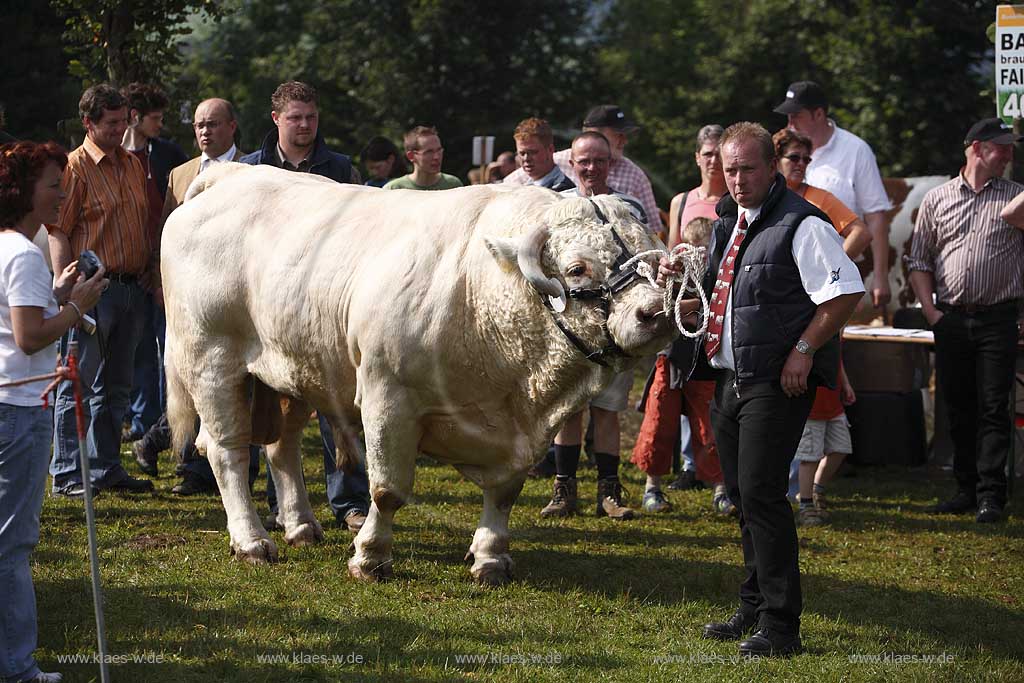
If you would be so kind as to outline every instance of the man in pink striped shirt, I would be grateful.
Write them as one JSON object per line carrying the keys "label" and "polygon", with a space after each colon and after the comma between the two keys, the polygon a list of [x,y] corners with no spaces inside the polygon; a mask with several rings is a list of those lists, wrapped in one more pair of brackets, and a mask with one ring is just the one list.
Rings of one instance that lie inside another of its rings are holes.
{"label": "man in pink striped shirt", "polygon": [[[582,123],[583,132],[598,132],[605,136],[611,144],[612,159],[608,175],[608,185],[639,200],[647,217],[647,227],[653,234],[664,230],[649,179],[640,167],[623,155],[629,134],[639,130],[639,126],[632,122],[616,104],[599,105],[591,110]],[[553,157],[555,163],[572,182],[579,186],[580,181],[571,165],[571,149],[565,149],[555,153]],[[520,168],[505,177],[503,182],[516,185],[527,185],[531,178]]]}

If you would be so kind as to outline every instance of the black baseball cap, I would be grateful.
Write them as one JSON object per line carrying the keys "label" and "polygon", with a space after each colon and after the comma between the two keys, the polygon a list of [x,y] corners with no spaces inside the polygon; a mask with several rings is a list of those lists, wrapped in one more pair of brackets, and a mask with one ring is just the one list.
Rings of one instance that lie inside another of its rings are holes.
{"label": "black baseball cap", "polygon": [[812,81],[799,81],[790,84],[787,90],[785,101],[773,110],[777,113],[785,115],[794,114],[804,109],[828,108],[828,100],[822,88],[816,83]]}
{"label": "black baseball cap", "polygon": [[1011,144],[1023,140],[1024,136],[1015,134],[1010,126],[999,118],[986,118],[975,123],[968,132],[964,141],[965,147],[975,141],[987,141],[997,144]]}
{"label": "black baseball cap", "polygon": [[583,128],[600,128],[605,127],[614,129],[624,133],[628,133],[639,129],[640,127],[627,117],[620,107],[610,104],[596,106],[588,112],[582,124]]}

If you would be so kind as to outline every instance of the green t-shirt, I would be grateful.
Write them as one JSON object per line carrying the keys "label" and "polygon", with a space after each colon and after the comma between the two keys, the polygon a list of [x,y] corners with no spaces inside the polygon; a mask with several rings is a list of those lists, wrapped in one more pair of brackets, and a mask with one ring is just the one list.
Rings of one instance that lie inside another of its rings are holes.
{"label": "green t-shirt", "polygon": [[425,190],[424,191],[444,190],[462,187],[461,181],[456,177],[442,172],[438,181],[434,184],[430,186],[422,186],[415,183],[412,179],[411,174],[396,178],[388,182],[383,189],[387,190],[396,189]]}

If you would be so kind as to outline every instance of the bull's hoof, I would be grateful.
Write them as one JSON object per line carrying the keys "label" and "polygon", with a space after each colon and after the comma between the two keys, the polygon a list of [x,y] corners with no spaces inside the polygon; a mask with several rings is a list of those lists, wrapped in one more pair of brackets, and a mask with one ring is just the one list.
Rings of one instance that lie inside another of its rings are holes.
{"label": "bull's hoof", "polygon": [[475,561],[470,571],[474,579],[478,584],[488,586],[500,586],[510,583],[513,579],[513,563],[510,556],[504,555],[480,561]]}
{"label": "bull's hoof", "polygon": [[291,546],[297,548],[316,544],[324,540],[325,536],[322,528],[318,521],[314,520],[313,521],[304,523],[286,532],[284,537],[286,542]]}
{"label": "bull's hoof", "polygon": [[390,559],[378,562],[374,561],[359,561],[355,558],[348,560],[348,566],[349,572],[353,578],[363,581],[370,582],[381,582],[389,580],[393,577],[392,560]]}
{"label": "bull's hoof", "polygon": [[259,538],[243,545],[232,542],[231,549],[232,554],[236,560],[246,562],[250,564],[259,565],[276,562],[278,558],[278,549],[272,540],[268,538]]}

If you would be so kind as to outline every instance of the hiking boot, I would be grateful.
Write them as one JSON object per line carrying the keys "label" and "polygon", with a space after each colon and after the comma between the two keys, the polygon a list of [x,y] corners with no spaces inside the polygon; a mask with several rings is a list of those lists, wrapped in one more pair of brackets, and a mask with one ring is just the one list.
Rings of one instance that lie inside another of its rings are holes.
{"label": "hiking boot", "polygon": [[556,477],[554,481],[552,499],[541,511],[541,517],[564,517],[576,514],[577,510],[577,479],[573,477],[563,479]]}
{"label": "hiking boot", "polygon": [[827,500],[824,493],[813,492],[812,495],[813,504],[816,509],[822,512],[826,513],[827,518]]}
{"label": "hiking boot", "polygon": [[642,503],[643,510],[652,513],[666,513],[671,511],[673,507],[671,503],[667,500],[663,492],[659,489],[653,489],[645,492]]}
{"label": "hiking boot", "polygon": [[597,483],[597,496],[596,513],[598,517],[605,516],[615,520],[624,520],[633,519],[636,515],[635,511],[622,505],[623,489],[617,476],[612,478],[599,479]]}
{"label": "hiking boot", "polygon": [[819,509],[813,506],[800,508],[798,514],[798,525],[804,527],[825,525],[828,521],[827,512]]}
{"label": "hiking boot", "polygon": [[141,471],[146,474],[153,477],[158,476],[158,458],[156,454],[152,453],[144,447],[144,440],[140,439],[133,442],[131,448],[132,453]]}
{"label": "hiking boot", "polygon": [[341,520],[336,519],[337,524],[340,528],[344,528],[353,533],[358,533],[364,525],[367,518],[367,514],[361,510],[357,509],[350,510]]}
{"label": "hiking boot", "polygon": [[696,478],[696,473],[692,471],[681,471],[677,476],[677,478],[667,486],[668,489],[681,491],[686,490],[700,490],[705,488],[704,484]]}

